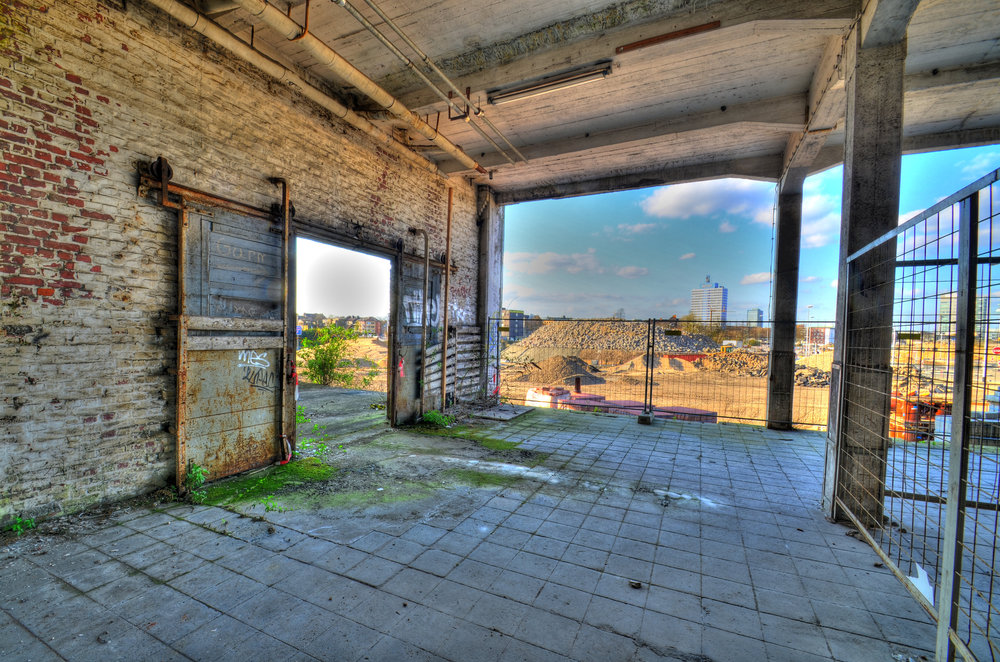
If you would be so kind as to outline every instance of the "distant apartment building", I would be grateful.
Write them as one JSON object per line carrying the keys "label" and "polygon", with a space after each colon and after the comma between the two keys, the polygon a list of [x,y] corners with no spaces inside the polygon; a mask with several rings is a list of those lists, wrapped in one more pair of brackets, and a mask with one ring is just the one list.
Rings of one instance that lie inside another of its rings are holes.
{"label": "distant apartment building", "polygon": [[320,313],[305,313],[298,316],[297,323],[300,326],[304,329],[310,329],[323,328],[326,324],[326,318],[324,314]]}
{"label": "distant apartment building", "polygon": [[[957,308],[957,296],[954,292],[938,296],[937,319],[937,334],[944,336],[955,336],[957,316],[959,312]],[[990,297],[977,297],[975,303],[975,335],[979,337],[990,324],[996,320],[990,320]]]}
{"label": "distant apartment building", "polygon": [[520,310],[516,310],[502,309],[501,335],[502,339],[514,341],[520,340],[526,336],[524,326],[524,322],[526,318],[524,311]]}
{"label": "distant apartment building", "polygon": [[725,322],[727,318],[728,290],[717,283],[712,283],[709,275],[700,287],[691,291],[691,314],[695,320],[709,322]]}
{"label": "distant apartment building", "polygon": [[756,308],[747,309],[746,321],[748,327],[763,327],[763,313],[762,309]]}
{"label": "distant apartment building", "polygon": [[833,344],[834,340],[834,327],[831,326],[823,327],[816,326],[807,328],[807,333],[806,340],[807,344],[815,346],[823,346]]}
{"label": "distant apartment building", "polygon": [[502,320],[500,326],[500,339],[515,342],[526,337],[542,326],[542,321],[539,316],[527,314],[521,310],[502,309],[501,314]]}

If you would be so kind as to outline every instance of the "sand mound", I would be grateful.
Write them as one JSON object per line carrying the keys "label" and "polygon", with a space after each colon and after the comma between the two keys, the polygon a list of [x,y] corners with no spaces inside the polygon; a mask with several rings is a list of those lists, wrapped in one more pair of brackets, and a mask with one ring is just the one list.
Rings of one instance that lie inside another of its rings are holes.
{"label": "sand mound", "polygon": [[570,384],[575,383],[575,378],[580,377],[582,384],[599,384],[604,383],[605,379],[595,374],[598,370],[575,356],[556,356],[537,362],[525,363],[521,374],[515,377],[515,381],[529,382],[539,384]]}
{"label": "sand mound", "polygon": [[[654,356],[652,363],[654,374],[660,374],[691,371],[698,371],[693,363],[682,359],[672,358],[665,359],[660,356]],[[627,374],[640,376],[645,374],[646,360],[645,355],[639,355],[624,363],[602,369],[602,372],[618,375]]]}

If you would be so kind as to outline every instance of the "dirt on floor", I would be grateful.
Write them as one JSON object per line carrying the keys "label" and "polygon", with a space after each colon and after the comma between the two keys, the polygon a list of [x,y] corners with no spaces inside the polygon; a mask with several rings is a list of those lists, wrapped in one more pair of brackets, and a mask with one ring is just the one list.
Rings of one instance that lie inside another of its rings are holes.
{"label": "dirt on floor", "polygon": [[463,513],[475,491],[548,480],[552,472],[539,467],[546,455],[518,448],[518,444],[490,435],[494,422],[475,418],[476,406],[454,411],[458,416],[448,427],[428,424],[392,429],[387,422],[384,394],[307,384],[300,386],[298,446],[294,460],[284,465],[274,465],[208,483],[184,498],[168,487],[148,495],[95,508],[80,513],[25,522],[19,534],[9,529],[0,533],[0,547],[14,545],[33,554],[45,554],[53,542],[102,529],[112,519],[138,508],[148,508],[185,499],[233,510],[232,522],[247,517],[274,521],[326,514],[347,535],[372,528],[370,518],[375,510],[379,519],[411,520],[416,513],[441,512]]}
{"label": "dirt on floor", "polygon": [[468,491],[481,488],[513,485],[526,480],[543,480],[547,472],[538,467],[545,455],[518,448],[518,444],[490,435],[492,424],[478,420],[463,410],[448,426],[428,423],[393,429],[387,423],[384,397],[368,392],[304,384],[300,389],[297,457],[287,465],[270,467],[206,485],[199,497],[203,503],[221,506],[247,516],[281,513],[336,511],[339,527],[353,515],[361,527],[364,514],[377,507],[382,518],[398,512],[401,519],[456,500],[456,507]]}

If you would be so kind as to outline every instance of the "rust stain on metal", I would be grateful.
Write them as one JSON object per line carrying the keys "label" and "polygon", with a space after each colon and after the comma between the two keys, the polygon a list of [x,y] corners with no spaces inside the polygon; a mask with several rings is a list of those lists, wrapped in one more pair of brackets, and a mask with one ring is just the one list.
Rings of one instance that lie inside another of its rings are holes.
{"label": "rust stain on metal", "polygon": [[715,30],[721,27],[721,22],[717,20],[712,22],[679,30],[641,40],[620,46],[615,49],[616,54],[621,54],[657,44],[704,32]]}

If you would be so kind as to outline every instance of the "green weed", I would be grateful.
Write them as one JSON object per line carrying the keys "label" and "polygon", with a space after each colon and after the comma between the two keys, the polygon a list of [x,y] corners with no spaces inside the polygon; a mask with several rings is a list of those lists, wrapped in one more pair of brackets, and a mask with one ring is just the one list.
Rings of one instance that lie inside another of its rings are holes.
{"label": "green weed", "polygon": [[206,492],[200,489],[206,481],[209,472],[204,468],[194,462],[190,462],[188,468],[185,478],[185,487],[191,500],[196,503],[200,503],[204,502],[206,496]]}
{"label": "green weed", "polygon": [[440,427],[450,427],[455,421],[455,417],[444,414],[437,410],[432,410],[423,414],[423,422]]}
{"label": "green weed", "polygon": [[12,523],[8,526],[8,530],[14,533],[18,536],[20,536],[27,530],[33,529],[36,525],[33,518],[22,518],[21,516],[17,516]]}

